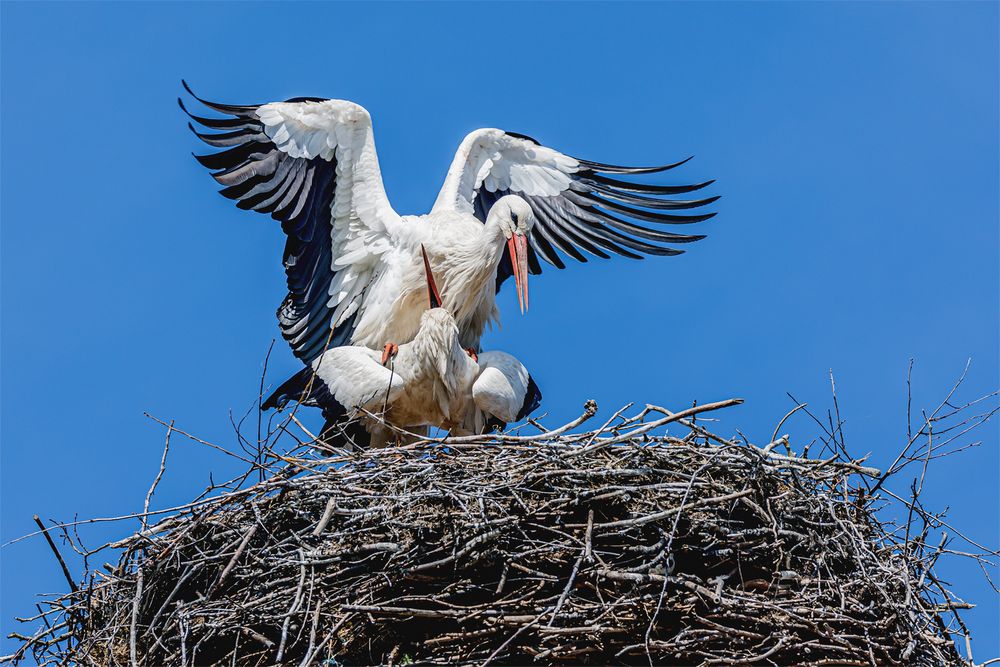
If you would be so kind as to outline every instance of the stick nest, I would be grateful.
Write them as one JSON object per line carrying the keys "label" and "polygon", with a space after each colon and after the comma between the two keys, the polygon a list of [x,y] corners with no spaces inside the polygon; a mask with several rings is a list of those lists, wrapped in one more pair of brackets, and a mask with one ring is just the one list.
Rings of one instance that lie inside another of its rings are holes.
{"label": "stick nest", "polygon": [[[113,546],[122,548],[120,562],[49,606],[61,609],[57,629],[25,641],[35,659],[83,664],[296,664],[640,664],[921,665],[966,664],[957,654],[942,615],[953,601],[929,573],[935,550],[876,517],[879,495],[869,495],[879,472],[839,454],[817,459],[791,453],[785,438],[762,447],[722,439],[689,420],[700,408],[677,414],[651,407],[635,417],[617,417],[596,430],[569,434],[569,428],[522,437],[495,435],[420,443],[398,448],[279,457],[282,465],[259,482],[203,499]],[[668,422],[686,430],[683,437],[652,434]]]}

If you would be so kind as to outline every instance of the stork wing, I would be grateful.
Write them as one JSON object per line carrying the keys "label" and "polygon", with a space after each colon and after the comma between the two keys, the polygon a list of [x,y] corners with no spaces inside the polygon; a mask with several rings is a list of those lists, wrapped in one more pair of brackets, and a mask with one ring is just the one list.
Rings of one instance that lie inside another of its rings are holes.
{"label": "stork wing", "polygon": [[542,398],[541,393],[534,380],[520,361],[511,355],[500,351],[485,351],[478,354],[479,375],[473,385],[473,398],[477,407],[485,413],[499,420],[504,424],[525,418],[539,406]]}
{"label": "stork wing", "polygon": [[227,150],[195,157],[224,188],[219,193],[236,201],[237,207],[267,213],[280,222],[287,238],[283,259],[287,277],[288,293],[277,312],[282,334],[297,356],[308,364],[326,349],[349,343],[356,319],[364,307],[364,292],[385,253],[392,247],[401,220],[386,198],[376,155],[370,114],[362,107],[349,101],[299,97],[286,102],[241,106],[212,103],[197,97],[184,82],[186,90],[203,105],[228,117],[222,118],[199,117],[189,113],[180,99],[181,108],[196,122],[216,133],[202,133],[190,126],[197,136],[211,146]]}
{"label": "stork wing", "polygon": [[369,406],[373,402],[380,406],[385,402],[393,402],[404,390],[405,382],[390,369],[383,366],[379,361],[380,353],[360,346],[346,346],[329,350],[313,365],[317,368],[316,373],[335,400],[350,411]]}
{"label": "stork wing", "polygon": [[[613,178],[607,174],[645,174],[669,170],[687,161],[656,167],[627,167],[598,163],[571,157],[544,146],[524,135],[488,128],[474,131],[465,138],[456,154],[433,210],[454,210],[472,213],[484,222],[491,206],[503,195],[518,194],[530,204],[536,216],[536,224],[530,235],[529,268],[534,275],[541,272],[538,256],[559,269],[566,267],[556,249],[582,262],[588,261],[581,251],[606,259],[610,252],[637,259],[645,255],[676,255],[684,251],[665,245],[697,241],[705,236],[670,233],[636,224],[635,220],[663,224],[685,224],[699,222],[712,217],[715,213],[681,214],[663,212],[697,208],[714,202],[718,197],[691,200],[669,199],[664,196],[694,192],[714,182],[675,186],[642,184]],[[510,259],[505,256],[498,269],[497,288],[512,274]]]}
{"label": "stork wing", "polygon": [[373,403],[380,406],[385,402],[395,401],[404,390],[405,382],[389,368],[383,367],[379,360],[379,353],[360,346],[342,346],[326,350],[312,364],[305,367],[280,386],[263,402],[261,409],[283,408],[291,399],[305,405],[321,407],[328,419],[350,414],[359,408],[368,407]]}

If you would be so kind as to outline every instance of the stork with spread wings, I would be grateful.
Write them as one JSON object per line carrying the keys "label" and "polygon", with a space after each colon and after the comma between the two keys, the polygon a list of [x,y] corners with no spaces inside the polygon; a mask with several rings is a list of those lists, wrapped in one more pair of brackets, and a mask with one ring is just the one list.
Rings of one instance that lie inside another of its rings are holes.
{"label": "stork with spread wings", "polygon": [[485,327],[499,318],[494,296],[508,277],[513,276],[522,310],[528,307],[528,275],[541,273],[542,262],[564,269],[564,255],[585,263],[587,254],[607,259],[613,254],[639,259],[645,255],[676,255],[683,251],[673,246],[704,238],[640,224],[673,225],[702,222],[715,214],[690,212],[713,202],[718,198],[682,199],[674,197],[702,189],[713,181],[687,185],[649,185],[619,178],[671,170],[687,161],[656,167],[625,167],[572,158],[523,135],[490,128],[473,131],[461,143],[430,214],[401,217],[389,204],[382,182],[369,112],[357,104],[342,100],[303,98],[259,105],[224,105],[200,99],[185,85],[192,97],[224,117],[204,117],[185,112],[208,132],[191,127],[200,139],[221,151],[197,157],[238,207],[269,214],[280,222],[287,238],[283,259],[289,290],[277,313],[283,337],[307,365],[326,349],[351,344],[390,351],[414,338],[426,305],[421,246],[426,248],[445,306],[454,316],[462,345],[476,352]]}

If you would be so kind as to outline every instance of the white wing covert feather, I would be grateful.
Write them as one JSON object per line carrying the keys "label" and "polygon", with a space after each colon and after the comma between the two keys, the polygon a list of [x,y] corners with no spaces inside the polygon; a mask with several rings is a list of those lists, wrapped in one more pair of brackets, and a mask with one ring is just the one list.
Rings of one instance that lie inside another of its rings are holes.
{"label": "white wing covert feather", "polygon": [[479,188],[485,187],[488,191],[507,190],[517,193],[540,196],[557,196],[570,187],[571,176],[579,169],[580,163],[575,159],[498,129],[484,128],[466,135],[456,154],[434,206],[432,210],[455,210],[470,213],[476,212],[474,205]]}
{"label": "white wing covert feather", "polygon": [[379,353],[360,346],[344,346],[326,351],[313,365],[318,378],[323,381],[332,397],[348,411],[367,406],[373,401],[378,403],[395,401],[404,390],[404,381],[379,362]]}

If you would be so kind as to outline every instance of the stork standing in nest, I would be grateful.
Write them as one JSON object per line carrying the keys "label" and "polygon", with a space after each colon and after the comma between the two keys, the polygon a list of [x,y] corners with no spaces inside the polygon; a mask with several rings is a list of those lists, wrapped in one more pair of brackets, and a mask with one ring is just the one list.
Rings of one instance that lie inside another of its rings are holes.
{"label": "stork standing in nest", "polygon": [[269,214],[280,222],[287,237],[284,255],[288,292],[277,313],[282,333],[297,357],[309,365],[326,349],[353,344],[394,353],[398,345],[413,340],[423,325],[424,281],[419,248],[425,248],[441,289],[442,305],[453,315],[462,347],[478,352],[484,328],[499,320],[494,296],[506,279],[513,275],[522,312],[528,307],[528,275],[541,272],[541,261],[564,269],[561,253],[586,262],[585,252],[596,257],[680,254],[671,244],[687,243],[704,237],[672,233],[635,223],[674,224],[699,223],[715,214],[676,213],[710,204],[718,197],[688,200],[665,197],[696,191],[712,181],[689,185],[648,185],[609,177],[666,171],[683,163],[641,168],[604,164],[570,157],[523,135],[489,128],[472,131],[461,143],[429,215],[400,217],[389,204],[382,182],[369,113],[359,105],[343,100],[304,98],[259,105],[225,105],[201,100],[185,85],[190,95],[225,118],[188,116],[212,132],[194,132],[205,142],[224,151],[197,157],[238,207]]}
{"label": "stork standing in nest", "polygon": [[475,354],[463,349],[455,319],[442,304],[426,252],[422,252],[429,309],[423,312],[417,332],[410,342],[399,345],[396,355],[378,352],[362,346],[342,346],[325,351],[310,365],[281,385],[262,405],[262,409],[285,406],[290,400],[322,408],[326,423],[322,432],[330,438],[339,424],[358,416],[371,438],[366,438],[356,430],[349,432],[355,444],[385,445],[400,440],[397,429],[423,435],[427,426],[440,427],[456,434],[481,433],[486,427],[499,426],[524,418],[539,405],[541,395],[534,381],[521,363],[511,355],[496,351]]}

